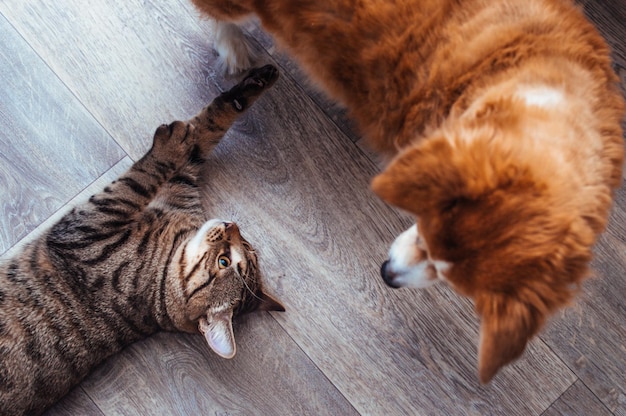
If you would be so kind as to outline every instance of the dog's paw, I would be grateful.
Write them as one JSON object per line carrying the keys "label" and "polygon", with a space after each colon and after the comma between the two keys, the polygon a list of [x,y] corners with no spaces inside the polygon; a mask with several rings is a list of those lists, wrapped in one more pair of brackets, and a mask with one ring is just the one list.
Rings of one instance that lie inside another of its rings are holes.
{"label": "dog's paw", "polygon": [[220,57],[219,64],[225,73],[232,75],[241,73],[251,68],[255,59],[255,56],[242,29],[234,23],[218,22],[217,25],[215,41],[215,47]]}

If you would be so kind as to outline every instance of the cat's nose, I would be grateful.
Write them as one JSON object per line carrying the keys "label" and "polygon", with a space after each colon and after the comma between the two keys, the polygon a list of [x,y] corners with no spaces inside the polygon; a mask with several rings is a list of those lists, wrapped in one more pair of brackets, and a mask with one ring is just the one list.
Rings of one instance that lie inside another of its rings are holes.
{"label": "cat's nose", "polygon": [[239,230],[237,225],[233,222],[228,221],[224,221],[223,224],[224,224],[224,228],[226,235],[230,237],[230,236],[234,234],[238,234]]}

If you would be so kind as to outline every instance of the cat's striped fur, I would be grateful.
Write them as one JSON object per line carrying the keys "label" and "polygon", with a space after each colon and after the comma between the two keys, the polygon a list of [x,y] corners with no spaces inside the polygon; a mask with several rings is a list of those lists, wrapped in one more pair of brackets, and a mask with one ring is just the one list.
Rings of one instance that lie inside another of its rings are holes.
{"label": "cat's striped fur", "polygon": [[123,175],[83,205],[74,209],[42,236],[0,267],[0,413],[4,415],[38,414],[65,394],[97,364],[129,344],[160,330],[202,332],[212,349],[224,357],[233,357],[235,350],[231,320],[238,314],[255,310],[284,310],[282,306],[263,291],[256,255],[234,223],[206,219],[200,203],[197,179],[202,162],[232,124],[278,76],[277,70],[270,65],[253,71],[239,84],[219,96],[192,120],[161,126],[156,130],[151,150]]}

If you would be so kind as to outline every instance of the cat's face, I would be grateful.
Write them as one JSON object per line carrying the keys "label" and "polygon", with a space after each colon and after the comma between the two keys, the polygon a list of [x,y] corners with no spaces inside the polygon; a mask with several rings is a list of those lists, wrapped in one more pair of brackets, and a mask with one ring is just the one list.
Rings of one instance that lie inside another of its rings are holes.
{"label": "cat's face", "polygon": [[232,318],[238,315],[257,310],[271,310],[284,311],[284,307],[278,302],[264,292],[258,265],[257,255],[252,247],[241,235],[238,227],[235,223],[214,219],[205,223],[183,248],[179,270],[179,279],[184,300],[186,320],[195,324],[205,337],[210,347],[222,357],[231,358],[235,355],[236,349],[232,327]]}

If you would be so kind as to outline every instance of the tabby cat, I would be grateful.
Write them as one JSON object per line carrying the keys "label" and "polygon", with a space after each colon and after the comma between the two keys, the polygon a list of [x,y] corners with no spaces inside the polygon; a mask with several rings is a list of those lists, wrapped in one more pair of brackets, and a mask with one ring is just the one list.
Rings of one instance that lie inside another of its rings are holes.
{"label": "tabby cat", "polygon": [[244,80],[217,98],[192,120],[159,126],[154,135],[152,149],[121,177],[65,216],[45,234],[18,255],[0,266],[0,413],[10,415],[40,413],[70,390],[97,364],[124,347],[159,330],[203,333],[209,346],[219,355],[229,359],[235,355],[232,317],[259,309],[284,311],[283,306],[264,292],[255,252],[234,223],[215,219],[206,221],[200,202],[197,180],[201,164],[231,125],[279,76],[275,67],[268,65],[251,71]]}

